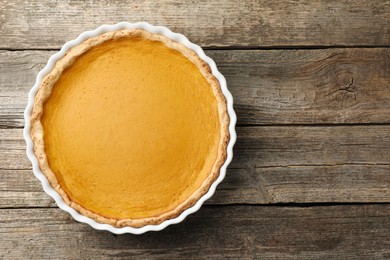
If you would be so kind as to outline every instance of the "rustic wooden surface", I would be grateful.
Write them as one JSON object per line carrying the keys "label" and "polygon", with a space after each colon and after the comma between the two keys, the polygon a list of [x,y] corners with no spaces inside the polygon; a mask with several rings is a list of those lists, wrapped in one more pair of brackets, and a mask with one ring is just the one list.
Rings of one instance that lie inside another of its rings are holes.
{"label": "rustic wooden surface", "polygon": [[177,32],[184,33],[193,41],[205,47],[234,47],[319,46],[385,46],[389,45],[390,29],[389,19],[390,13],[390,2],[386,0],[366,1],[357,0],[354,4],[347,0],[313,1],[278,1],[256,0],[238,1],[234,0],[200,1],[171,1],[167,0],[157,1],[152,0],[140,1],[102,1],[98,0],[44,1],[2,0],[0,21],[2,34],[6,36],[0,43],[0,47],[8,49],[35,49],[58,48],[66,41],[77,36],[81,31],[94,29],[98,25],[106,23],[115,23],[119,21],[149,21],[150,23],[168,26]]}
{"label": "rustic wooden surface", "polygon": [[[0,1],[0,258],[12,259],[25,258],[165,258],[215,258],[324,259],[390,259],[390,1],[253,1],[185,1],[180,3],[169,1]],[[158,233],[153,232],[140,236],[126,235],[116,236],[106,232],[96,231],[84,224],[78,223],[58,208],[44,192],[32,173],[31,166],[25,155],[25,144],[22,136],[23,114],[28,92],[49,57],[66,41],[75,37],[81,32],[104,23],[122,22],[145,20],[185,34],[193,41],[203,46],[225,76],[235,100],[235,108],[238,115],[238,136],[234,159],[228,170],[226,179],[203,208],[183,222]]]}

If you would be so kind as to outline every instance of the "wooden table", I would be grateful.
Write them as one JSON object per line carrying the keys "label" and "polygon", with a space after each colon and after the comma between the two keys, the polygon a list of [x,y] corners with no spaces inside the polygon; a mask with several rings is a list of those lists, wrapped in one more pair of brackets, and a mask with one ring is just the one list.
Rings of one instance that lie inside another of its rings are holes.
{"label": "wooden table", "polygon": [[[390,1],[254,1],[186,1],[179,3],[168,1],[42,1],[0,0],[0,258],[165,258],[203,258],[207,257],[305,259],[318,258],[359,259],[390,258]],[[144,21],[166,26],[189,37],[194,42],[200,44],[215,61],[226,78],[235,100],[235,107],[238,117],[238,136],[234,159],[223,182],[212,199],[199,211],[180,224],[172,226],[161,232],[151,232],[141,236],[112,234],[96,230],[75,221],[66,213],[58,209],[32,174],[31,165],[25,154],[25,143],[22,136],[23,114],[28,92],[47,60],[64,43],[85,30],[107,23]]]}

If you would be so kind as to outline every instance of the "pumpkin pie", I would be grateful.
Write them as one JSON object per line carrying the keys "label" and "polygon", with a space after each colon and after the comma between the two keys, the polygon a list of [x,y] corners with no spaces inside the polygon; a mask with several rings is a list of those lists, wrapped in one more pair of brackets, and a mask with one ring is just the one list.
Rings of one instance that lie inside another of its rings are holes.
{"label": "pumpkin pie", "polygon": [[157,224],[175,217],[196,203],[208,190],[211,184],[215,181],[226,158],[226,148],[229,140],[227,104],[218,81],[212,74],[210,68],[193,50],[164,36],[139,29],[127,29],[107,33],[91,38],[72,48],[60,59],[42,81],[36,94],[32,112],[30,133],[40,168],[52,186],[61,196],[65,203],[80,213],[98,222],[110,224],[116,227],[140,227],[150,224]]}

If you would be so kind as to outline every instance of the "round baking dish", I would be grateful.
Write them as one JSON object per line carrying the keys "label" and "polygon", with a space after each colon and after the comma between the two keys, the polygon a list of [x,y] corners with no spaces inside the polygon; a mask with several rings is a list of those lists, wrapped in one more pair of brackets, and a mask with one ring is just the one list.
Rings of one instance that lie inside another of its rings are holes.
{"label": "round baking dish", "polygon": [[[180,34],[171,32],[167,27],[157,26],[153,26],[145,22],[137,23],[132,23],[122,22],[114,25],[103,25],[92,31],[84,32],[75,39],[66,43],[59,52],[52,56],[43,70],[39,72],[35,84],[31,90],[28,97],[28,104],[25,110],[24,116],[25,120],[24,137],[27,144],[27,155],[33,166],[33,171],[36,177],[41,181],[44,191],[53,198],[59,207],[69,213],[76,220],[80,222],[86,223],[98,230],[106,230],[116,234],[130,233],[135,234],[141,234],[148,231],[158,231],[163,229],[169,225],[181,222],[188,215],[198,210],[205,201],[213,195],[218,184],[222,181],[225,176],[227,165],[231,162],[233,154],[232,150],[236,139],[235,127],[236,117],[233,107],[233,99],[227,88],[225,79],[218,70],[213,60],[204,54],[203,50],[199,46],[192,43],[184,36]],[[222,93],[225,97],[229,121],[228,129],[230,137],[226,150],[226,159],[219,171],[219,175],[204,195],[197,200],[195,204],[182,212],[176,217],[165,220],[161,223],[154,225],[148,225],[140,227],[118,227],[108,224],[102,224],[80,213],[66,203],[61,196],[50,184],[47,178],[42,172],[37,158],[34,152],[33,140],[30,135],[31,125],[30,126],[31,115],[34,104],[34,100],[38,90],[45,76],[49,74],[52,70],[57,61],[64,57],[71,48],[76,46],[89,39],[100,35],[104,33],[123,30],[126,29],[140,29],[155,34],[163,35],[171,40],[182,44],[196,53],[202,61],[208,64],[211,70],[212,75],[218,80]]]}

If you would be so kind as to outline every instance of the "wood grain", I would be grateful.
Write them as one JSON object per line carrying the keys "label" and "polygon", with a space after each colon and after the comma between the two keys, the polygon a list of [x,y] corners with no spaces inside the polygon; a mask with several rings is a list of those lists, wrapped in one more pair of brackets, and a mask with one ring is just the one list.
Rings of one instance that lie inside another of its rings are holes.
{"label": "wood grain", "polygon": [[[235,99],[235,109],[237,113],[239,125],[300,124],[339,124],[370,123],[390,123],[390,48],[362,49],[353,49],[296,50],[251,50],[219,51],[211,50],[206,52],[216,61],[220,70],[227,79],[228,85]],[[27,102],[27,93],[34,83],[36,75],[44,66],[53,51],[0,51],[0,128],[23,127],[23,111]]]}
{"label": "wood grain", "polygon": [[[0,259],[110,259],[114,258],[159,259],[227,258],[240,259],[390,259],[390,1],[373,0],[285,1],[246,0],[186,1],[106,1],[88,0],[44,1],[0,0]],[[239,127],[234,159],[227,172],[227,176],[214,195],[200,211],[190,216],[182,224],[171,226],[161,232],[151,232],[140,236],[126,235],[118,236],[95,230],[72,219],[68,214],[57,208],[53,200],[43,192],[39,182],[34,176],[25,154],[25,144],[22,137],[23,111],[27,102],[27,94],[37,75],[54,51],[83,31],[93,29],[104,23],[115,23],[120,21],[147,21],[153,24],[166,26],[189,37],[192,41],[206,48],[206,53],[215,60],[234,97]]]}
{"label": "wood grain", "polygon": [[207,53],[215,59],[221,71],[227,78],[229,86],[235,99],[235,106],[238,116],[238,123],[243,124],[313,124],[378,123],[390,122],[390,49],[325,49],[327,50],[245,51],[231,51]]}
{"label": "wood grain", "polygon": [[152,232],[139,236],[129,235],[115,236],[106,232],[97,231],[84,224],[77,223],[66,213],[58,209],[0,209],[0,230],[1,236],[0,257],[15,259],[47,259],[55,259],[64,257],[74,259],[128,258],[149,259],[227,258],[240,259],[321,259],[325,258],[338,259],[385,259],[390,257],[390,240],[388,234],[390,227],[390,205],[360,205],[358,206],[296,207],[232,206],[212,207],[204,207],[198,212],[192,215],[183,223],[169,227],[161,232]]}
{"label": "wood grain", "polygon": [[179,3],[167,0],[161,1],[100,1],[83,1],[79,0],[67,1],[24,1],[20,0],[14,1],[2,0],[0,6],[0,48],[10,49],[49,48],[59,48],[67,41],[75,37],[83,31],[93,29],[102,24],[123,21],[135,22],[140,21],[147,21],[153,24],[168,26],[174,31],[182,33],[189,37],[192,41],[203,46],[212,47],[230,47],[321,46],[388,46],[390,42],[390,2],[378,0],[355,1],[352,5],[348,0],[316,1],[274,1],[258,0],[236,1],[232,0],[204,1],[193,1],[189,0]]}
{"label": "wood grain", "polygon": [[[238,139],[235,149],[235,156],[227,172],[227,177],[218,189],[215,195],[208,203],[213,204],[254,204],[330,202],[390,202],[390,126],[346,126],[318,127],[277,126],[273,127],[237,127]],[[43,193],[38,180],[33,176],[30,164],[25,155],[25,145],[22,135],[22,129],[0,129],[0,162],[2,162],[0,169],[0,207],[54,207],[53,201]]]}

